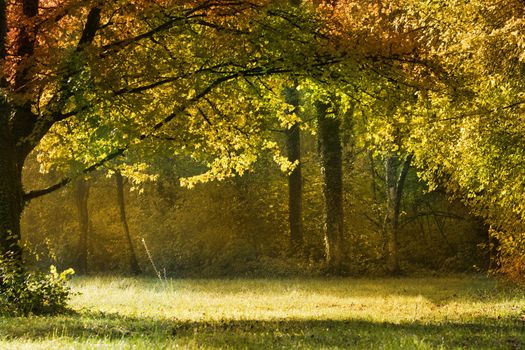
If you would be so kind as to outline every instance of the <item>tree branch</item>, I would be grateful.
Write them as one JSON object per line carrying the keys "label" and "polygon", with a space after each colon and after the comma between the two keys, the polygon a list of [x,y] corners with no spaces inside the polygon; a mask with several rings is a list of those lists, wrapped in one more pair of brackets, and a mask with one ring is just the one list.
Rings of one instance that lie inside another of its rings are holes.
{"label": "tree branch", "polygon": [[[24,154],[28,154],[46,134],[54,124],[76,114],[74,112],[62,113],[62,110],[67,101],[72,95],[70,88],[70,80],[77,72],[70,69],[66,69],[63,78],[61,76],[60,87],[47,105],[50,109],[49,113],[38,119],[34,118],[33,124],[28,135],[20,135],[19,139],[28,138],[20,146],[23,150]],[[92,7],[88,14],[86,23],[82,31],[81,37],[76,47],[75,52],[77,54],[81,53],[86,47],[92,43],[100,26],[101,8],[97,7]]]}
{"label": "tree branch", "polygon": [[[198,94],[188,101],[186,105],[178,108],[173,112],[154,125],[149,133],[143,133],[138,137],[138,141],[142,141],[150,137],[154,136],[154,133],[169,123],[178,115],[183,112],[191,105],[198,101],[212,91],[217,86],[224,82],[237,78],[238,74],[229,75],[218,78],[214,81]],[[23,199],[25,203],[29,202],[31,200],[54,192],[66,186],[72,181],[72,177],[66,177],[57,183],[44,189],[30,191],[24,194]],[[128,150],[131,144],[126,145],[117,149],[83,170],[82,174],[88,174],[96,170],[108,162],[124,154],[125,151]]]}
{"label": "tree branch", "polygon": [[161,32],[166,31],[174,27],[177,23],[186,21],[192,19],[206,17],[206,13],[199,13],[200,11],[214,8],[215,7],[241,6],[244,2],[231,1],[227,1],[223,3],[219,2],[205,1],[203,3],[193,8],[186,11],[182,14],[178,16],[170,16],[167,21],[143,33],[137,35],[133,37],[120,40],[106,45],[102,47],[102,52],[101,57],[108,55],[110,53],[115,52],[142,40],[151,38],[155,35]]}
{"label": "tree branch", "polygon": [[[36,190],[31,191],[24,194],[23,199],[25,203],[29,202],[33,199],[52,193],[68,185],[74,178],[66,177],[59,182],[55,184],[44,189]],[[82,172],[83,175],[86,175],[96,170],[103,165],[108,162],[120,156],[126,151],[128,147],[120,148],[109,154],[99,161],[84,169]]]}
{"label": "tree branch", "polygon": [[85,46],[91,44],[93,41],[97,32],[100,27],[101,8],[97,7],[93,7],[90,11],[88,15],[86,24],[84,28],[80,39],[77,45],[76,52],[80,52]]}

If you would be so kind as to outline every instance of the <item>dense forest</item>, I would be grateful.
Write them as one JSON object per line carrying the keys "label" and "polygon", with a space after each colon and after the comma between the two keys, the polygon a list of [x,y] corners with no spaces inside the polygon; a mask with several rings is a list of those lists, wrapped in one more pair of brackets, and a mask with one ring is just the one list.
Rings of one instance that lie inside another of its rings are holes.
{"label": "dense forest", "polygon": [[31,271],[55,265],[60,271],[71,267],[79,274],[118,273],[169,277],[252,276],[374,276],[443,272],[494,272],[519,281],[525,274],[524,196],[525,170],[525,3],[521,1],[454,0],[450,1],[390,0],[293,1],[152,0],[130,1],[25,0],[0,2],[0,58],[2,65],[0,100],[0,288],[17,304],[30,289]]}

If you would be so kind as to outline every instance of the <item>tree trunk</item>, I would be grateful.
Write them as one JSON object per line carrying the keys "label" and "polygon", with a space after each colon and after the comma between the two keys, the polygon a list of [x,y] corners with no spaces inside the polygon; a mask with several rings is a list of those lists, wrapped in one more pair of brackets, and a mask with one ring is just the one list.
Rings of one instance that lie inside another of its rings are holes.
{"label": "tree trunk", "polygon": [[[301,154],[301,141],[299,124],[295,123],[286,133],[286,144],[288,159],[291,162],[298,162],[297,166],[288,177],[289,207],[290,246],[290,251],[293,256],[302,255],[303,245],[302,198],[302,183]],[[285,88],[284,94],[287,103],[295,107],[295,114],[299,106],[299,99],[298,92],[295,87]]]}
{"label": "tree trunk", "polygon": [[413,155],[409,155],[403,164],[398,176],[400,163],[398,157],[394,154],[388,154],[385,159],[386,209],[384,224],[384,231],[387,244],[387,250],[386,267],[389,273],[393,275],[397,275],[401,272],[399,264],[399,246],[398,242],[399,230],[399,218],[401,201],[403,193],[405,181]]}
{"label": "tree trunk", "polygon": [[[15,264],[23,269],[23,260],[21,242],[20,221],[24,205],[24,195],[22,183],[22,170],[25,159],[31,148],[26,146],[24,152],[21,151],[20,146],[22,140],[21,136],[28,136],[27,131],[32,129],[33,125],[26,123],[28,119],[32,121],[34,118],[27,118],[28,115],[33,116],[30,109],[27,115],[20,112],[27,112],[26,104],[22,106],[10,106],[4,92],[0,90],[0,253],[3,258],[7,257],[14,260]],[[7,1],[1,1],[0,6],[0,60],[5,60],[7,52],[7,38],[9,30],[8,26]],[[20,29],[17,53],[23,56],[32,53],[33,45],[27,32],[25,26]],[[34,9],[34,0],[24,0],[22,3],[23,15],[28,18],[36,15]],[[16,78],[15,87],[22,96],[23,92],[20,80],[25,79],[18,70]],[[3,90],[9,86],[4,73],[0,78],[0,86]],[[13,118],[13,111],[17,118]]]}
{"label": "tree trunk", "polygon": [[343,219],[343,191],[342,168],[342,149],[340,131],[340,119],[328,116],[328,105],[321,102],[316,102],[318,129],[318,145],[323,185],[324,203],[325,201],[324,224],[325,252],[327,265],[329,272],[337,274],[342,272],[344,234]]}
{"label": "tree trunk", "polygon": [[15,260],[16,265],[22,266],[22,250],[20,242],[21,238],[20,225],[20,221],[24,205],[23,200],[22,173],[22,163],[18,157],[14,139],[11,133],[9,123],[9,115],[3,107],[0,113],[0,252],[3,257],[8,257]]}
{"label": "tree trunk", "polygon": [[398,209],[396,205],[396,198],[398,195],[397,186],[397,157],[394,155],[387,155],[385,159],[385,173],[386,195],[386,210],[384,224],[384,230],[387,243],[387,251],[386,268],[390,274],[398,274],[400,271],[398,255]]}
{"label": "tree trunk", "polygon": [[77,209],[79,226],[78,256],[77,264],[78,272],[81,274],[88,274],[89,232],[90,230],[89,220],[88,199],[89,197],[90,185],[88,181],[84,179],[79,179],[75,182],[74,191],[75,204]]}
{"label": "tree trunk", "polygon": [[136,255],[131,237],[127,219],[125,203],[124,192],[124,183],[122,174],[118,170],[115,174],[116,180],[117,192],[117,196],[120,213],[120,218],[123,229],[128,243],[129,255],[129,261],[131,273],[135,275],[141,274],[141,269],[138,263],[138,260]]}
{"label": "tree trunk", "polygon": [[[16,44],[8,43],[8,1],[0,1],[0,60],[5,60],[9,48],[15,48],[16,54],[20,59],[17,64],[14,82],[8,82],[4,74],[0,78],[0,141],[0,254],[4,257],[9,254],[23,270],[23,257],[21,244],[20,221],[25,202],[31,198],[24,195],[22,183],[22,170],[26,158],[54,123],[62,118],[61,110],[54,110],[52,114],[57,113],[47,120],[39,119],[33,112],[33,107],[38,101],[32,82],[34,78],[32,63],[34,59],[38,31],[33,20],[38,14],[39,6],[39,0],[23,0],[17,2],[16,9],[9,10],[21,16],[17,21]],[[92,41],[96,32],[100,18],[100,9],[96,8],[91,10],[83,34],[82,44],[87,44]],[[27,100],[8,101],[3,91],[16,92],[16,96],[27,97]],[[65,94],[66,98],[56,105],[63,106],[70,95]]]}
{"label": "tree trunk", "polygon": [[370,185],[372,194],[372,198],[375,204],[376,201],[377,203],[377,179],[374,161],[373,152],[369,151],[367,155],[369,160],[370,170],[371,181]]}

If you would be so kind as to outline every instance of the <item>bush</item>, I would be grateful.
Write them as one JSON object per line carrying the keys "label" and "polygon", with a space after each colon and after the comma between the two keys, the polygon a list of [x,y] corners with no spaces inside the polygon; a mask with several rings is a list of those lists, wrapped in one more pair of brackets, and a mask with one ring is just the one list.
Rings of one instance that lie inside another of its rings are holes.
{"label": "bush", "polygon": [[67,311],[67,303],[70,297],[71,292],[67,282],[69,277],[75,272],[71,269],[58,273],[55,267],[51,266],[48,273],[39,271],[29,272],[19,268],[13,259],[4,258],[0,260],[0,315],[7,316],[45,315],[61,313]]}
{"label": "bush", "polygon": [[522,232],[508,232],[492,229],[489,232],[492,238],[491,249],[496,251],[497,255],[492,267],[493,272],[501,273],[502,274],[511,280],[520,284],[525,285],[525,234]]}

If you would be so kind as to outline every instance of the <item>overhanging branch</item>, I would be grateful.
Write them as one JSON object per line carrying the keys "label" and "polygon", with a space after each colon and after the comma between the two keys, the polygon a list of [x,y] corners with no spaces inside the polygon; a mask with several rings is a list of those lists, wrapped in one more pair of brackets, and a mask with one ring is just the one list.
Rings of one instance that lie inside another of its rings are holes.
{"label": "overhanging branch", "polygon": [[[69,184],[73,179],[70,177],[66,177],[59,182],[53,185],[43,189],[30,191],[24,194],[23,199],[25,203],[29,202],[33,199],[47,195],[63,188]],[[97,169],[106,163],[118,157],[124,153],[127,148],[120,148],[105,157],[82,171],[83,176],[84,175],[88,174]]]}
{"label": "overhanging branch", "polygon": [[[144,133],[139,136],[138,140],[141,141],[153,136],[155,132],[171,122],[175,117],[186,110],[189,106],[198,101],[212,91],[217,86],[224,82],[237,78],[240,74],[233,74],[218,78],[215,80],[198,94],[191,98],[186,105],[178,108],[173,112],[154,125],[149,133]],[[66,177],[57,183],[44,189],[30,191],[24,194],[23,199],[25,203],[37,198],[41,197],[54,192],[68,185],[72,181],[72,177]],[[119,148],[106,156],[102,159],[86,168],[81,173],[85,175],[91,173],[110,161],[117,158],[122,155],[132,144],[128,144],[123,147]]]}
{"label": "overhanging branch", "polygon": [[[234,72],[230,72],[215,79],[199,93],[187,101],[185,105],[179,107],[154,125],[149,132],[141,134],[137,140],[139,142],[151,137],[154,137],[156,132],[168,124],[189,107],[204,98],[215,88],[221,84],[241,77],[254,77],[272,75],[276,74],[291,73],[290,69],[279,67],[275,67],[267,69],[263,69],[259,66],[254,68]],[[24,194],[23,198],[26,203],[33,199],[52,193],[66,186],[72,181],[71,176],[63,179],[59,182],[53,185],[43,189],[30,191]],[[91,165],[82,171],[82,174],[88,174],[114,159],[122,155],[129,149],[132,144],[128,144],[120,148],[109,154],[99,161]],[[67,113],[62,116],[67,116]]]}
{"label": "overhanging branch", "polygon": [[52,193],[64,187],[70,183],[71,182],[71,178],[65,178],[60,181],[60,182],[46,188],[38,190],[31,191],[27,193],[25,193],[23,197],[23,201],[26,203],[33,199]]}

